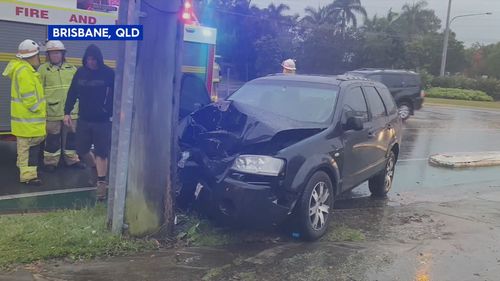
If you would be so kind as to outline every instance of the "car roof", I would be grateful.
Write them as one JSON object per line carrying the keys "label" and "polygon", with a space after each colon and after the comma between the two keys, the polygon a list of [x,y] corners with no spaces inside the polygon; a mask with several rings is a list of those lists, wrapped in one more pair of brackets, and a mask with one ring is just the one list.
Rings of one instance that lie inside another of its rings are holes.
{"label": "car roof", "polygon": [[406,74],[417,75],[419,74],[413,71],[397,69],[387,69],[367,68],[361,68],[363,69],[359,69],[355,70],[349,72],[354,73],[360,73],[367,74],[382,73],[401,74]]}
{"label": "car roof", "polygon": [[324,84],[339,85],[343,82],[348,81],[363,81],[372,82],[372,80],[362,77],[351,75],[314,75],[292,74],[274,74],[259,78],[252,81],[290,81],[320,83]]}

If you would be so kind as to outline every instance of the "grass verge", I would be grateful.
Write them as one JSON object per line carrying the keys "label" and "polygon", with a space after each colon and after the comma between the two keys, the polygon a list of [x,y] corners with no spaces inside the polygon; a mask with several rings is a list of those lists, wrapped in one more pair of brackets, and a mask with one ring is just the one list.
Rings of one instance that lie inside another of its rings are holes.
{"label": "grass verge", "polygon": [[106,209],[103,205],[99,205],[94,208],[90,208],[79,210],[65,210],[39,214],[15,215],[0,216],[0,268],[5,268],[13,264],[26,263],[42,260],[67,257],[74,260],[90,258],[98,256],[109,256],[141,251],[154,248],[153,243],[145,240],[133,240],[114,235],[106,229]]}
{"label": "grass verge", "polygon": [[500,102],[489,102],[477,101],[455,100],[449,99],[429,98],[425,98],[425,104],[423,105],[442,105],[460,107],[476,108],[489,109],[496,110],[500,110]]}

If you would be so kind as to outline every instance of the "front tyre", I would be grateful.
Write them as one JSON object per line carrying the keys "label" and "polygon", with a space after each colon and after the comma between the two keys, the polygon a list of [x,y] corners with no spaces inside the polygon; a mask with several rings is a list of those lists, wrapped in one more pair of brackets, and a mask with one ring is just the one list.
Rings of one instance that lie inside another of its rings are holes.
{"label": "front tyre", "polygon": [[332,183],[330,177],[324,172],[320,171],[317,172],[310,178],[302,196],[299,201],[297,212],[298,223],[303,235],[303,239],[312,241],[317,239],[324,235],[327,230],[333,208],[334,196]]}

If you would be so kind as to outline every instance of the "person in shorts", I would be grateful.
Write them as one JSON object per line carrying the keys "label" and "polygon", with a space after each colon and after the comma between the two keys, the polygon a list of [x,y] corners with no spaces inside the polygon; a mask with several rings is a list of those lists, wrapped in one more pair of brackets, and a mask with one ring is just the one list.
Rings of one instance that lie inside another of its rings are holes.
{"label": "person in shorts", "polygon": [[92,144],[94,147],[95,161],[97,172],[97,199],[102,200],[106,199],[108,183],[106,178],[108,170],[108,159],[111,142],[111,120],[113,109],[114,71],[109,67],[105,65],[102,53],[98,47],[94,45],[90,45],[86,50],[82,62],[83,66],[78,69],[72,81],[68,94],[65,106],[65,114],[64,121],[67,126],[71,126],[72,119],[71,114],[77,99],[79,103],[79,119],[76,131],[76,150],[81,159],[88,159],[92,157],[91,150]]}

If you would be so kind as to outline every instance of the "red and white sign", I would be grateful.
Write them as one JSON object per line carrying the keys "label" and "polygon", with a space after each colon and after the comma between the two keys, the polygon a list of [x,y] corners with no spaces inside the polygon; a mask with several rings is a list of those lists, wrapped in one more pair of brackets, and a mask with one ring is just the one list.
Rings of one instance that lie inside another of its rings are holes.
{"label": "red and white sign", "polygon": [[85,10],[62,8],[40,5],[30,3],[8,0],[0,0],[0,20],[20,22],[48,25],[61,25],[65,24],[72,25],[86,24],[105,25],[111,25],[116,23],[117,15],[113,14],[85,11]]}

